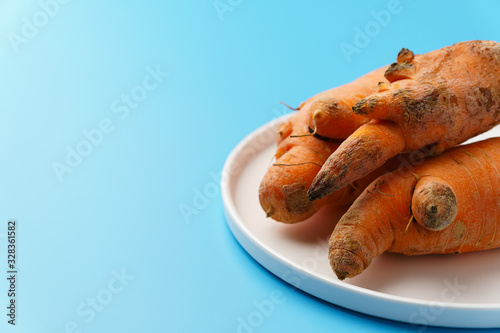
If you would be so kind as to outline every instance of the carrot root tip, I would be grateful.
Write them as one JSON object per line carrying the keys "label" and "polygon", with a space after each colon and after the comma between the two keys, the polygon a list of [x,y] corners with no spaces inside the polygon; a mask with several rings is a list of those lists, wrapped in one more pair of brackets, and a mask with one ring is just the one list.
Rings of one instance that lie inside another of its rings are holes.
{"label": "carrot root tip", "polygon": [[342,188],[344,185],[339,185],[336,181],[343,178],[348,170],[347,165],[341,172],[336,175],[332,176],[328,173],[322,173],[318,174],[317,178],[313,182],[313,183],[307,192],[307,197],[310,201],[314,201],[322,198]]}
{"label": "carrot root tip", "polygon": [[296,111],[298,111],[300,108],[300,106],[296,108],[292,107],[286,103],[281,101],[278,102],[291,110]]}
{"label": "carrot root tip", "polygon": [[350,278],[355,276],[359,274],[364,270],[364,266],[363,262],[356,254],[351,251],[343,249],[335,249],[330,252],[330,264],[333,270],[339,279],[339,280],[343,280],[348,277]]}

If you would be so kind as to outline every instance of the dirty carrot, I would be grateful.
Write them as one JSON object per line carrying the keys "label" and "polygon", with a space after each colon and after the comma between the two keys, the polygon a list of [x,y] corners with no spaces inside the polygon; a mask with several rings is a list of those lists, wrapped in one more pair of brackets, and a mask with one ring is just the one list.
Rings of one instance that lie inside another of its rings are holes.
{"label": "dirty carrot", "polygon": [[348,84],[322,92],[310,98],[299,106],[298,111],[278,127],[277,148],[275,156],[275,162],[269,168],[260,185],[259,192],[260,203],[266,215],[278,221],[286,223],[293,223],[303,221],[315,214],[321,207],[332,204],[344,205],[352,202],[373,179],[380,175],[383,170],[376,170],[365,179],[354,182],[344,189],[336,194],[313,203],[308,200],[306,194],[315,176],[329,156],[338,148],[343,139],[349,136],[358,127],[367,122],[367,118],[353,114],[351,108],[358,100],[376,91],[378,82],[384,79],[383,75],[387,66],[369,73]]}
{"label": "dirty carrot", "polygon": [[343,279],[356,276],[368,268],[373,258],[387,251],[406,255],[447,254],[470,252],[500,247],[500,138],[494,138],[483,141],[456,147],[436,157],[429,157],[421,164],[411,169],[398,169],[380,177],[367,187],[336,225],[329,242],[329,257],[331,266],[339,279]]}
{"label": "dirty carrot", "polygon": [[492,41],[467,41],[421,55],[415,55],[409,49],[402,49],[398,55],[397,61],[387,69],[385,76],[390,83],[380,82],[378,92],[360,100],[353,107],[353,112],[372,120],[363,125],[347,138],[325,163],[308,191],[309,200],[317,200],[338,190],[381,165],[388,159],[400,153],[422,150],[429,156],[439,155],[448,149],[492,128],[500,122],[500,43]]}

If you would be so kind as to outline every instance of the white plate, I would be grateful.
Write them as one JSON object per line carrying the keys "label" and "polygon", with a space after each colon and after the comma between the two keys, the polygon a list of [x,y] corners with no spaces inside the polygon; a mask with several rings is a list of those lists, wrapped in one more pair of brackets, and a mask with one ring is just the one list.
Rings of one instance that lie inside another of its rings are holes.
{"label": "white plate", "polygon": [[[414,324],[468,328],[485,328],[500,327],[500,249],[457,255],[434,255],[410,257],[392,254],[384,254],[374,259],[368,269],[357,277],[340,282],[331,270],[327,257],[327,241],[335,223],[340,218],[342,211],[326,208],[307,221],[293,225],[286,225],[266,218],[258,200],[258,189],[261,179],[271,163],[275,148],[275,133],[277,127],[287,115],[257,129],[235,147],[225,163],[222,176],[222,194],[227,221],[235,237],[250,255],[262,265],[281,279],[310,294],[334,304],[370,315]],[[499,134],[496,129],[474,139],[480,139]]]}

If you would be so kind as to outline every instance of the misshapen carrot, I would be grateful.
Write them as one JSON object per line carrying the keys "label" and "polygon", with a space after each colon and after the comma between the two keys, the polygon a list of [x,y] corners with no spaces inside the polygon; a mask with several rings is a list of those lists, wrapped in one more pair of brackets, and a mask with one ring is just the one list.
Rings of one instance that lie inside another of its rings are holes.
{"label": "misshapen carrot", "polygon": [[410,170],[399,169],[380,177],[367,187],[337,224],[331,236],[329,246],[329,258],[332,267],[339,279],[356,276],[366,269],[374,257],[386,251],[410,255],[463,253],[500,247],[500,137],[454,148],[439,156],[426,159],[422,164]]}
{"label": "misshapen carrot", "polygon": [[379,91],[357,102],[353,108],[354,113],[373,119],[350,135],[329,158],[316,177],[307,195],[312,201],[321,198],[342,188],[353,181],[367,174],[390,158],[399,153],[425,149],[428,155],[438,155],[450,148],[492,128],[500,122],[500,44],[493,41],[469,41],[460,43],[421,55],[415,55],[405,48],[398,54],[397,61],[388,68],[385,75],[390,84],[383,83],[379,84]]}
{"label": "misshapen carrot", "polygon": [[315,214],[321,207],[331,204],[344,205],[352,202],[370,182],[382,173],[384,169],[374,171],[371,175],[352,184],[336,194],[314,202],[309,201],[306,194],[314,178],[324,162],[338,147],[342,139],[346,138],[357,128],[368,120],[364,117],[352,113],[351,108],[360,99],[374,92],[377,88],[377,83],[385,79],[383,75],[387,66],[369,73],[348,84],[322,92],[301,104],[297,112],[278,128],[278,144],[275,163],[269,168],[260,185],[259,192],[260,203],[267,216],[284,223],[294,223],[303,221]]}

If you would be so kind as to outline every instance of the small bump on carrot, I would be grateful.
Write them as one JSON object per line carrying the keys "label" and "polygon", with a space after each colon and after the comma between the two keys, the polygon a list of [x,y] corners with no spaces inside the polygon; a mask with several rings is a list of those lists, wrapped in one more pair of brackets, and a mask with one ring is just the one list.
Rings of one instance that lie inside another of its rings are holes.
{"label": "small bump on carrot", "polygon": [[429,230],[438,231],[442,230],[449,226],[454,220],[458,212],[457,199],[455,194],[449,185],[445,184],[441,179],[434,177],[424,177],[417,183],[412,200],[412,211],[415,216],[416,221],[421,225]]}
{"label": "small bump on carrot", "polygon": [[402,48],[399,52],[397,56],[397,62],[399,63],[401,63],[405,62],[410,63],[413,61],[414,57],[414,53],[410,50],[406,48]]}
{"label": "small bump on carrot", "polygon": [[389,90],[390,88],[389,84],[385,82],[379,82],[378,85],[378,92],[381,92]]}

